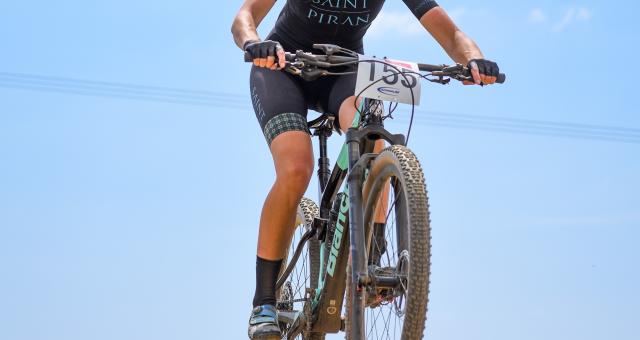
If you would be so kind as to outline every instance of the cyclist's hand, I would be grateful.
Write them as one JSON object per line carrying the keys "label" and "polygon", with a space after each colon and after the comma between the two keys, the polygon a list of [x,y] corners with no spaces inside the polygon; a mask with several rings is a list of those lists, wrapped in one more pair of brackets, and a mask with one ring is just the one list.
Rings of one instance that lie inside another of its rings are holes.
{"label": "cyclist's hand", "polygon": [[472,76],[474,81],[464,81],[464,85],[489,85],[495,83],[499,74],[499,69],[498,64],[494,62],[489,60],[481,59],[473,59],[468,63],[468,67],[471,71]]}
{"label": "cyclist's hand", "polygon": [[281,69],[285,67],[285,52],[279,42],[269,40],[263,41],[255,41],[249,40],[244,45],[244,49],[251,57],[255,66],[268,68],[274,70],[279,68]]}

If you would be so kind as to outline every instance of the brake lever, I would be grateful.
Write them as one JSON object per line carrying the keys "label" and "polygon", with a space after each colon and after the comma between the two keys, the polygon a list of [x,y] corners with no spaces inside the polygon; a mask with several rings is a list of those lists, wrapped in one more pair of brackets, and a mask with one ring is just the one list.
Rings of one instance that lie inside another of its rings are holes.
{"label": "brake lever", "polygon": [[307,67],[303,69],[302,68],[300,75],[300,77],[306,81],[313,81],[326,74],[327,72],[326,70],[320,69],[316,67]]}
{"label": "brake lever", "polygon": [[464,65],[460,64],[456,64],[456,65],[445,67],[442,70],[442,72],[447,73],[464,73],[468,72],[468,70]]}
{"label": "brake lever", "polygon": [[287,72],[294,75],[299,75],[301,74],[301,70],[298,68],[289,64],[287,64],[283,70],[286,72]]}
{"label": "brake lever", "polygon": [[298,60],[290,59],[292,60],[287,60],[285,63],[285,67],[280,69],[293,74],[298,75],[299,74],[301,69],[303,69],[305,65],[304,62]]}
{"label": "brake lever", "polygon": [[474,81],[472,76],[468,76],[463,74],[457,73],[458,74],[453,74],[449,75],[449,77],[459,81]]}
{"label": "brake lever", "polygon": [[333,44],[314,44],[311,46],[315,49],[318,49],[323,51],[327,56],[330,56],[341,51],[341,47],[338,46]]}
{"label": "brake lever", "polygon": [[354,51],[332,44],[314,44],[311,46],[315,49],[318,49],[323,51],[328,58],[330,59],[331,56],[341,54],[356,57],[358,56],[358,53]]}
{"label": "brake lever", "polygon": [[449,84],[450,80],[451,80],[450,78],[446,78],[443,76],[437,76],[439,77],[435,79],[433,78],[424,78],[431,82],[440,84],[444,85]]}

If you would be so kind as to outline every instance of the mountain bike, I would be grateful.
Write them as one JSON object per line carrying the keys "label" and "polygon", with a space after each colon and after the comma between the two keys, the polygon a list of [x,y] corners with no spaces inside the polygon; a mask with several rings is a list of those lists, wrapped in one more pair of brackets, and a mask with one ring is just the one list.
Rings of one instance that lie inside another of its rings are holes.
{"label": "mountain bike", "polygon": [[[318,43],[312,47],[325,53],[315,54],[300,51],[286,54],[285,71],[311,81],[323,76],[357,74],[356,96],[361,99],[337,160],[331,171],[327,150],[327,140],[335,128],[334,116],[323,114],[307,123],[312,135],[318,137],[319,153],[318,167],[319,205],[304,197],[299,206],[296,222],[298,226],[276,285],[278,317],[284,339],[322,340],[329,333],[344,331],[347,340],[378,339],[422,340],[425,325],[429,290],[431,243],[428,197],[423,172],[417,158],[406,146],[410,134],[393,134],[384,128],[384,122],[399,103],[411,104],[411,123],[415,106],[420,100],[420,80],[447,85],[451,79],[462,81],[472,79],[468,68],[459,64],[450,66],[421,64],[387,59],[368,58],[336,45]],[[378,153],[374,153],[374,142],[384,139],[390,146]],[[376,223],[377,209],[385,208],[385,223]],[[502,73],[498,78],[498,84],[506,80]],[[390,101],[389,108],[385,113],[384,101]]]}

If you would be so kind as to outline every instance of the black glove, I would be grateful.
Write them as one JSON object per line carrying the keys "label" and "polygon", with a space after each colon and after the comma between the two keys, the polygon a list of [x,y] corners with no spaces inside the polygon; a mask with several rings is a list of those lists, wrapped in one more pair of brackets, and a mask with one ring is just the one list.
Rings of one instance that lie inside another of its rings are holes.
{"label": "black glove", "polygon": [[283,49],[279,42],[268,40],[262,41],[258,41],[250,40],[244,43],[244,49],[247,53],[251,60],[262,58],[266,58],[270,56],[275,57],[278,63],[277,51]]}
{"label": "black glove", "polygon": [[497,63],[489,60],[483,59],[473,59],[469,62],[468,67],[470,71],[474,69],[474,64],[480,73],[481,79],[483,75],[489,77],[498,77],[500,72]]}

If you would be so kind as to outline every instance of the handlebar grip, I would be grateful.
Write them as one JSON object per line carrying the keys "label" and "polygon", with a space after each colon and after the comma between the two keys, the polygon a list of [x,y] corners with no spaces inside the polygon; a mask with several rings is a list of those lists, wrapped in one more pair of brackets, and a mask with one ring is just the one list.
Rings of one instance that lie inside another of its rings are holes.
{"label": "handlebar grip", "polygon": [[420,71],[427,72],[442,71],[442,69],[446,66],[444,65],[432,65],[428,64],[418,63],[418,68]]}
{"label": "handlebar grip", "polygon": [[506,80],[506,75],[504,73],[500,73],[497,78],[496,83],[498,83],[503,84]]}

